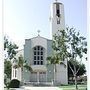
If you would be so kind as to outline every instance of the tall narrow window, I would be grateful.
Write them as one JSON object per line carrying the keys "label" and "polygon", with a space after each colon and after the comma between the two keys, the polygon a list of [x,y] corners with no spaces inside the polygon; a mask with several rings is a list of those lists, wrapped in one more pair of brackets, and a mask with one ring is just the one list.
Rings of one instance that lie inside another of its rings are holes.
{"label": "tall narrow window", "polygon": [[60,12],[61,11],[57,10],[57,16],[60,17]]}
{"label": "tall narrow window", "polygon": [[60,24],[60,18],[57,17],[57,24]]}
{"label": "tall narrow window", "polygon": [[57,20],[57,24],[60,24],[60,6],[57,2],[56,7],[56,12]]}
{"label": "tall narrow window", "polygon": [[34,53],[34,57],[33,55],[34,59],[34,65],[43,65],[44,55],[44,48],[40,46],[36,46],[35,48],[34,46],[34,52],[33,50]]}
{"label": "tall narrow window", "polygon": [[58,2],[56,5],[56,14],[59,18],[60,16],[60,10]]}

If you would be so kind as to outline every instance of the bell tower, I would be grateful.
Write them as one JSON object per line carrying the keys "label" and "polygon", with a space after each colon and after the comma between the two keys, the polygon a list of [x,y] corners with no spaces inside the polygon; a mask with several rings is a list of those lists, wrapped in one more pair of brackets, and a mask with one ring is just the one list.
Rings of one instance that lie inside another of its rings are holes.
{"label": "bell tower", "polygon": [[52,36],[52,38],[54,34],[59,30],[65,29],[65,23],[64,10],[64,5],[56,0],[55,0],[54,4],[53,2],[51,6],[50,19],[50,27],[52,34],[51,32]]}

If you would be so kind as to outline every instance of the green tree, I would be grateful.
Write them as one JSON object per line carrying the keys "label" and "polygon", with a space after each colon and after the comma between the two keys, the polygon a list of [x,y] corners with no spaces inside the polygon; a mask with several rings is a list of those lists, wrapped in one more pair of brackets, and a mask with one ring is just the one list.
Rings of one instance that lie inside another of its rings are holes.
{"label": "green tree", "polygon": [[[17,51],[16,51],[18,49],[18,46],[15,43],[12,43],[7,36],[4,37],[4,50],[6,53],[5,53],[5,57],[4,57],[5,59],[4,59],[4,73],[5,75],[4,76],[6,76],[4,77],[6,79],[4,80],[5,85],[7,86],[9,80],[10,81],[11,78],[11,66],[13,65],[11,64],[11,60],[15,58]],[[6,77],[6,78],[5,77]]]}
{"label": "green tree", "polygon": [[[86,72],[85,65],[83,63],[81,64],[77,61],[73,61],[76,63],[76,67],[75,65],[76,69],[77,72],[78,68],[80,68],[77,74],[77,76],[81,76],[85,74]],[[74,77],[72,72],[69,66],[70,65],[74,71],[74,69],[72,63],[71,59],[69,62],[68,60],[68,79],[69,81],[69,77],[70,79],[71,77],[73,82],[73,77]]]}
{"label": "green tree", "polygon": [[9,61],[5,60],[4,65],[5,69],[4,67],[4,73],[8,76],[6,77],[10,79],[11,77],[11,65],[12,67],[11,61]]}
{"label": "green tree", "polygon": [[75,79],[75,86],[76,90],[78,89],[77,84],[77,75],[81,67],[78,67],[78,69],[76,69],[76,64],[77,64],[76,62],[77,60],[81,62],[78,63],[81,64],[82,60],[83,58],[84,60],[84,55],[87,54],[87,47],[86,47],[87,45],[86,38],[85,38],[82,36],[80,36],[80,33],[75,31],[75,30],[74,28],[70,28],[68,27],[64,30],[58,30],[58,32],[54,35],[53,40],[52,47],[53,51],[53,55],[47,58],[49,62],[54,64],[54,65],[58,64],[63,61],[65,60],[69,60],[67,61],[71,60],[73,67],[73,69],[69,63],[69,66],[72,72]]}
{"label": "green tree", "polygon": [[17,52],[15,51],[19,48],[18,47],[14,42],[13,44],[10,40],[9,42],[9,37],[8,39],[5,35],[4,40],[4,49],[7,53],[8,57],[7,55],[7,59],[11,60],[12,59],[15,57]]}
{"label": "green tree", "polygon": [[[76,65],[77,67],[77,62],[76,62],[78,59],[80,65],[82,61],[83,58],[84,60],[84,55],[87,54],[87,46],[86,48],[87,45],[86,38],[85,38],[82,36],[81,36],[79,32],[76,32],[74,28],[68,28],[70,27],[66,28],[67,33],[68,43],[69,49],[67,50],[68,52],[68,60],[71,60],[72,66],[69,64],[69,66],[72,72],[75,79],[75,84],[76,90],[78,90],[77,83],[77,75],[81,67],[78,67],[78,70],[77,68]],[[73,69],[72,67],[73,65]]]}
{"label": "green tree", "polygon": [[11,61],[9,61],[5,60],[4,63],[4,83],[8,89],[8,87],[11,77],[11,68],[12,66]]}

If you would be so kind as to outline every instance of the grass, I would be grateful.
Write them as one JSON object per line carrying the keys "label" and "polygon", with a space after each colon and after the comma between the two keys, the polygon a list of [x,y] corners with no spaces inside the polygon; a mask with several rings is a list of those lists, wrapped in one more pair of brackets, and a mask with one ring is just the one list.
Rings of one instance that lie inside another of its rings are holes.
{"label": "grass", "polygon": [[[62,90],[75,90],[75,85],[68,85],[66,86],[61,86],[59,87],[64,89]],[[86,90],[87,85],[78,85],[78,89],[81,90]]]}

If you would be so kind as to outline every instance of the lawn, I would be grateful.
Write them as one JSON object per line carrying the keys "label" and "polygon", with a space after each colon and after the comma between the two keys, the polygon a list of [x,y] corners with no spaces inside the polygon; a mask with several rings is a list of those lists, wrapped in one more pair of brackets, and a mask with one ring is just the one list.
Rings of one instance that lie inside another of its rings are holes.
{"label": "lawn", "polygon": [[[66,86],[61,86],[59,87],[64,89],[62,90],[75,90],[75,85],[68,85]],[[79,90],[86,90],[87,85],[78,85]]]}

